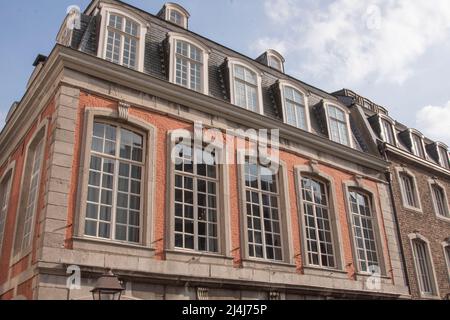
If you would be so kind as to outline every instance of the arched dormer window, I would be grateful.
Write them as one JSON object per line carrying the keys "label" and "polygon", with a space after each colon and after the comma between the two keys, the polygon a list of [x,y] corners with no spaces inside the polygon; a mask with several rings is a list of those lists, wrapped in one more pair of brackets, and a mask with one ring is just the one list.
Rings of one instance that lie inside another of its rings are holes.
{"label": "arched dormer window", "polygon": [[441,166],[448,170],[450,170],[450,164],[448,151],[448,147],[445,145],[441,143],[437,143],[438,152],[439,158],[439,162]]}
{"label": "arched dormer window", "polygon": [[285,60],[282,55],[278,52],[272,49],[269,49],[256,59],[256,61],[260,62],[272,68],[284,73],[284,64]]}
{"label": "arched dormer window", "polygon": [[208,70],[209,50],[205,45],[198,41],[180,34],[174,33],[169,33],[170,56],[169,81],[195,91],[205,94],[209,94],[208,77]]}
{"label": "arched dormer window", "polygon": [[279,87],[283,108],[283,119],[285,123],[306,131],[310,131],[310,118],[308,106],[308,101],[307,94],[300,88],[289,83],[285,81],[279,81]]}
{"label": "arched dormer window", "polygon": [[262,94],[261,85],[261,76],[258,70],[250,65],[240,60],[232,58],[229,58],[227,62],[228,66],[230,83],[230,91],[231,103],[245,109],[263,114]]}
{"label": "arched dormer window", "polygon": [[188,11],[179,5],[174,3],[166,3],[158,15],[158,16],[185,29],[188,29],[188,21],[190,17],[190,15]]}
{"label": "arched dormer window", "polygon": [[381,137],[383,141],[391,145],[396,146],[396,141],[394,127],[395,125],[393,120],[386,116],[383,116],[379,115],[379,119],[380,123],[379,123],[381,130]]}
{"label": "arched dormer window", "polygon": [[332,141],[351,147],[352,147],[352,143],[350,126],[349,111],[341,107],[336,104],[326,103],[326,108],[327,122],[329,130],[329,136]]}
{"label": "arched dormer window", "polygon": [[419,132],[416,130],[412,130],[411,128],[410,133],[411,134],[412,150],[413,154],[421,158],[425,159],[425,154],[423,142],[423,135]]}
{"label": "arched dormer window", "polygon": [[144,19],[128,10],[111,5],[103,5],[101,9],[102,20],[100,34],[101,34],[99,43],[98,56],[104,59],[131,69],[143,72],[144,68],[145,37],[147,30],[147,24]]}

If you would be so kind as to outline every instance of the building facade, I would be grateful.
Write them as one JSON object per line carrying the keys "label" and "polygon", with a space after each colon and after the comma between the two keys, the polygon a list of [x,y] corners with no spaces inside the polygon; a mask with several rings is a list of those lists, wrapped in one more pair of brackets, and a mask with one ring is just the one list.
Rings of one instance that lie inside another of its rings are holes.
{"label": "building facade", "polygon": [[349,90],[343,90],[335,94],[342,101],[349,105],[355,104],[364,110],[369,126],[370,134],[379,145],[382,154],[390,163],[390,172],[389,177],[394,207],[398,221],[408,277],[408,281],[412,297],[418,299],[448,299],[450,291],[450,216],[448,195],[450,191],[450,169],[448,153],[448,148],[444,143],[432,141],[416,130],[407,127],[391,118],[385,109],[360,96]]}
{"label": "building facade", "polygon": [[[91,299],[96,280],[111,268],[122,282],[127,299],[409,299],[410,269],[403,232],[400,237],[395,221],[409,225],[399,214],[398,197],[392,195],[386,174],[393,165],[382,157],[364,109],[337,95],[332,95],[284,74],[284,59],[277,51],[269,50],[256,59],[251,59],[188,30],[190,14],[177,4],[167,3],[156,16],[116,0],[95,0],[80,14],[73,12],[67,16],[57,37],[57,44],[48,57],[38,56],[24,97],[12,107],[0,137],[0,299]],[[266,140],[279,142],[270,144],[266,158],[238,146],[251,145],[259,129],[279,129]],[[427,250],[446,234],[446,220],[436,221],[443,229],[433,235],[412,230],[411,245],[423,238]],[[433,268],[435,296],[446,293],[436,282],[443,280],[446,269]],[[204,140],[199,144],[188,143],[198,131]],[[73,275],[79,276],[79,287],[70,286]],[[192,135],[180,139],[180,129]],[[271,157],[277,148],[279,156]]]}

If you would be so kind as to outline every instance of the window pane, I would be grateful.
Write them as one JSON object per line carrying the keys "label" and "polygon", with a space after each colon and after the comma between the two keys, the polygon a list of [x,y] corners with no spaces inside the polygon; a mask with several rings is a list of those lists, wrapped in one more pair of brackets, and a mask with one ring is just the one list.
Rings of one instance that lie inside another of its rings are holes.
{"label": "window pane", "polygon": [[[143,137],[126,129],[96,122],[93,131],[94,139],[99,139],[106,144],[110,142],[114,149],[117,142],[120,146],[120,155],[115,152],[102,152],[109,157],[95,156],[91,157],[88,187],[85,228],[86,235],[102,238],[131,242],[139,242],[141,205],[141,187],[142,165],[137,165],[136,162],[142,162],[143,146]],[[113,220],[113,212],[115,216],[115,225],[110,224]],[[109,151],[105,147],[103,151]]]}
{"label": "window pane", "polygon": [[[216,176],[217,169],[213,157],[204,150],[197,150],[194,152],[190,146],[180,144],[176,147],[180,150],[178,160],[183,163],[176,167],[177,172],[175,176],[175,247],[179,248],[188,249],[204,252],[218,252],[217,211],[217,199],[216,191],[218,182]],[[196,161],[198,165],[192,166],[192,160]],[[191,163],[187,167],[186,163]]]}
{"label": "window pane", "polygon": [[280,229],[280,220],[278,202],[277,174],[273,173],[269,168],[250,162],[248,159],[245,165],[246,187],[247,187],[246,196],[248,244],[250,257],[261,258],[272,260],[283,260],[282,253],[282,247]]}
{"label": "window pane", "polygon": [[379,267],[376,245],[374,226],[375,222],[372,216],[369,199],[366,195],[354,191],[350,193],[350,204],[352,215],[353,226],[356,248],[358,254],[359,270],[365,272],[371,272],[373,267]]}
{"label": "window pane", "polygon": [[306,238],[308,250],[309,263],[313,265],[332,268],[336,267],[334,263],[334,252],[333,248],[331,224],[329,214],[327,195],[327,188],[322,182],[306,177],[302,178],[302,189],[304,212],[304,217],[306,232]]}

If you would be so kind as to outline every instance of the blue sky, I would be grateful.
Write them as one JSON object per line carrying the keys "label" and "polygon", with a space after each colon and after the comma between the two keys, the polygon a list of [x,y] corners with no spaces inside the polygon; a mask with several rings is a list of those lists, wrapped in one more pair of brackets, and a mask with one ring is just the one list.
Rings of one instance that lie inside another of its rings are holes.
{"label": "blue sky", "polygon": [[[446,0],[425,1],[421,0],[375,0],[369,1],[345,0],[181,0],[177,1],[191,13],[190,29],[224,45],[255,58],[266,49],[270,47],[282,52],[286,59],[286,72],[304,81],[330,92],[347,87],[388,108],[392,117],[408,126],[416,128],[430,138],[450,144],[450,1]],[[16,1],[3,1],[0,5],[0,19],[4,26],[0,31],[2,43],[0,50],[0,128],[12,102],[21,99],[37,53],[48,54],[54,45],[56,35],[63,20],[68,6],[77,5],[84,9],[90,0],[20,0]],[[127,0],[127,2],[152,13],[157,13],[165,1],[155,0]]]}

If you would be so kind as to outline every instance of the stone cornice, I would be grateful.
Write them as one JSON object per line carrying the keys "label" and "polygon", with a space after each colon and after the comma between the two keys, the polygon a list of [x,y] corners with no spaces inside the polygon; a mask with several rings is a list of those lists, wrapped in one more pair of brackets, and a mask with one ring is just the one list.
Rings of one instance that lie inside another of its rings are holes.
{"label": "stone cornice", "polygon": [[244,126],[256,129],[263,128],[272,128],[280,130],[280,137],[306,146],[362,166],[368,168],[383,172],[387,170],[388,163],[382,159],[333,142],[328,139],[294,128],[279,121],[235,106],[223,101],[176,85],[144,73],[142,73],[113,64],[105,60],[60,45],[56,45],[43,69],[26,94],[4,131],[0,135],[0,154],[5,154],[7,141],[11,142],[11,134],[17,136],[13,129],[19,127],[24,130],[24,121],[29,118],[31,101],[34,96],[39,92],[52,85],[58,74],[65,68],[72,69],[85,74],[164,99],[197,110],[210,114],[216,115]]}
{"label": "stone cornice", "polygon": [[414,162],[419,165],[432,170],[441,174],[444,174],[450,177],[450,170],[448,170],[438,165],[424,159],[418,157],[408,152],[399,149],[395,147],[388,144],[384,144],[386,145],[384,147],[386,151],[391,152],[396,155]]}

